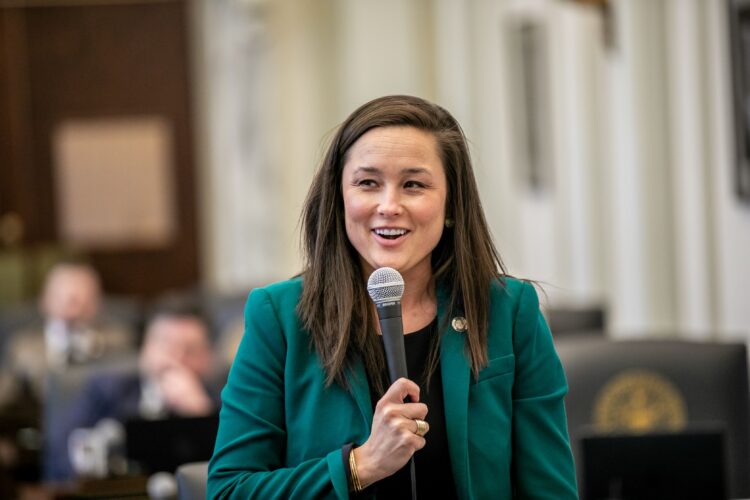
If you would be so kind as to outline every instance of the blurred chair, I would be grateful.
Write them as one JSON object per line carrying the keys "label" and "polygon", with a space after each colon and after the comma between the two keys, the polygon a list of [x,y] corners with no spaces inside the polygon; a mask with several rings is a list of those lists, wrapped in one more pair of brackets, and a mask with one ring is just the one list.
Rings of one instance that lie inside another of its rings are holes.
{"label": "blurred chair", "polygon": [[750,398],[748,386],[747,352],[744,344],[703,343],[674,340],[611,341],[603,337],[557,339],[557,349],[567,375],[569,391],[566,401],[569,431],[576,460],[580,485],[583,472],[580,439],[592,431],[601,433],[616,432],[647,433],[719,426],[724,429],[730,494],[733,498],[750,497]]}
{"label": "blurred chair", "polygon": [[547,308],[544,313],[551,331],[554,337],[577,335],[601,335],[605,332],[606,326],[606,318],[605,311],[602,307],[594,306],[588,307],[555,307]]}
{"label": "blurred chair", "polygon": [[204,500],[206,497],[208,469],[208,462],[197,462],[182,465],[177,469],[176,474],[178,497],[179,500]]}

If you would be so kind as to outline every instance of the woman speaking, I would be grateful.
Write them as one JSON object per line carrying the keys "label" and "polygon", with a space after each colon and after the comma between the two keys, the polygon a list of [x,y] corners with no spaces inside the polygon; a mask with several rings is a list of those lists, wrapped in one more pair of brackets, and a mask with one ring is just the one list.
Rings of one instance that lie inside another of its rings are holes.
{"label": "woman speaking", "polygon": [[[345,498],[350,497],[411,498],[411,462],[414,458],[417,495],[421,498],[576,498],[575,472],[568,439],[563,399],[568,388],[533,286],[508,276],[489,234],[479,198],[465,137],[456,120],[444,108],[412,96],[387,96],[362,105],[339,127],[313,180],[301,217],[305,267],[297,278],[252,290],[245,309],[245,332],[225,388],[214,455],[209,466],[209,498]],[[368,276],[383,266],[393,268],[403,276],[402,316],[408,377],[390,384],[376,308],[367,293]]]}

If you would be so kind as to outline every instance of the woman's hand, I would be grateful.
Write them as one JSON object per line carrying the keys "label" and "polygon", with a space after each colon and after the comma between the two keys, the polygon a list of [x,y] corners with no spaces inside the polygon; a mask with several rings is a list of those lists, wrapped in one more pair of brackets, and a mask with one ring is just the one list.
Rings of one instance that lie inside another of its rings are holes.
{"label": "woman's hand", "polygon": [[[393,383],[377,404],[374,413],[371,433],[367,441],[361,446],[353,450],[360,482],[364,487],[391,475],[403,467],[416,451],[424,447],[426,442],[424,438],[416,434],[417,425],[414,419],[424,419],[428,411],[427,405],[419,402],[419,386],[411,380],[401,378]],[[408,395],[413,402],[407,403],[402,402]]]}

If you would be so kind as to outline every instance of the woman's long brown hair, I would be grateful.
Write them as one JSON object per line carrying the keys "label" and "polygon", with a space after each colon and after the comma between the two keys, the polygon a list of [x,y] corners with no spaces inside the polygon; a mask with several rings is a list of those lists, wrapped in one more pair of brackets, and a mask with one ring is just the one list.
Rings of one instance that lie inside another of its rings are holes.
{"label": "woman's long brown hair", "polygon": [[[375,330],[376,318],[366,291],[366,280],[356,251],[349,241],[345,230],[342,188],[342,173],[349,149],[366,132],[377,127],[410,126],[433,134],[436,139],[448,186],[446,216],[454,221],[453,227],[446,228],[431,256],[434,284],[448,292],[447,319],[460,314],[467,319],[467,353],[474,376],[487,362],[487,337],[490,283],[505,276],[505,268],[491,238],[481,205],[465,136],[456,120],[442,107],[416,97],[395,95],[378,98],[365,104],[352,113],[338,129],[314,178],[301,215],[302,246],[305,260],[302,296],[298,306],[298,314],[304,326],[311,333],[313,345],[321,359],[329,384],[335,381],[346,387],[345,369],[358,357],[363,361],[368,377],[379,393],[383,392],[384,359]],[[438,339],[433,344],[426,372],[428,378],[434,371],[439,358]],[[444,324],[439,326],[439,331],[446,329]]]}

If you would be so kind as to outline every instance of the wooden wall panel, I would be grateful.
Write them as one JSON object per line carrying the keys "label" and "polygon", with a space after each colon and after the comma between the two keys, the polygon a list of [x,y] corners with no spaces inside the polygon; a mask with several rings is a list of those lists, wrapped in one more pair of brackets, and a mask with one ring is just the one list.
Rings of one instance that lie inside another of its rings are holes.
{"label": "wooden wall panel", "polygon": [[166,247],[154,249],[84,250],[102,274],[107,291],[148,296],[168,289],[194,285],[199,277],[198,241],[191,119],[186,4],[182,1],[115,4],[91,4],[2,9],[3,50],[1,100],[12,105],[0,117],[0,131],[8,131],[11,140],[3,139],[0,148],[4,165],[9,157],[9,168],[3,165],[1,183],[14,186],[0,192],[13,191],[8,201],[20,211],[27,226],[25,245],[59,244],[55,194],[52,136],[56,126],[68,119],[95,119],[155,115],[164,117],[172,124],[175,192],[178,229],[175,241]]}

